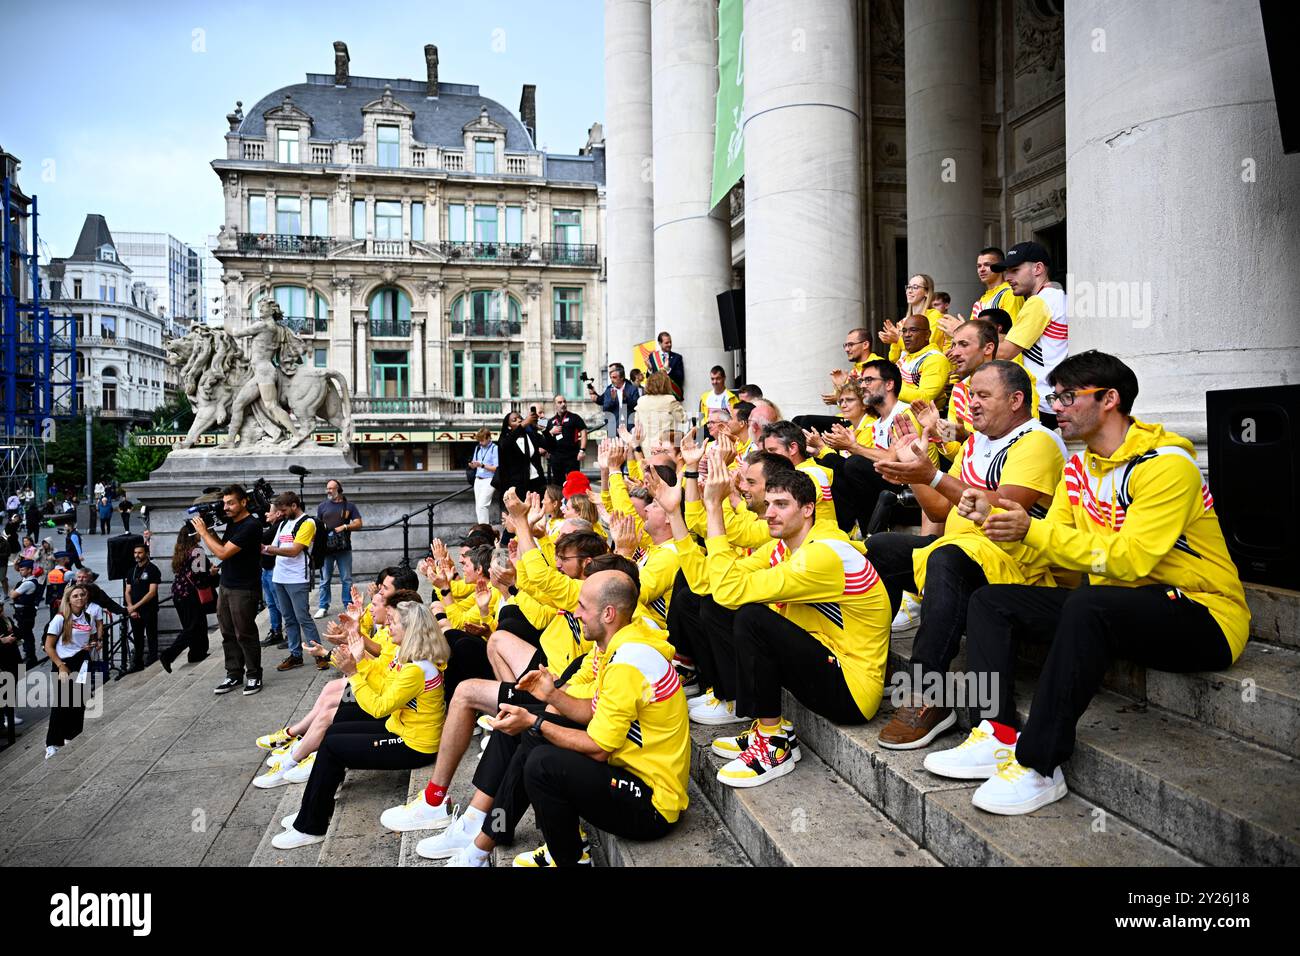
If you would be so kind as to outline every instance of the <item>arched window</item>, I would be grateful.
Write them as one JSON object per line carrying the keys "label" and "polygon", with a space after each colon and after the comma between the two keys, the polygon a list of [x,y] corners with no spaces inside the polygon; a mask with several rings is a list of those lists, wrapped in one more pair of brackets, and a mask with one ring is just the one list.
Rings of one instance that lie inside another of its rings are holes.
{"label": "arched window", "polygon": [[394,286],[388,286],[377,289],[372,295],[369,302],[370,333],[372,336],[407,337],[411,336],[411,300],[403,290]]}
{"label": "arched window", "polygon": [[451,312],[451,334],[493,337],[509,337],[519,335],[522,327],[521,310],[518,300],[501,289],[477,290],[458,296],[453,302]]}
{"label": "arched window", "polygon": [[[329,308],[327,299],[319,293],[299,286],[278,285],[273,287],[273,296],[285,316],[286,325],[294,331],[306,335],[317,333],[329,333]],[[253,301],[251,315],[256,316],[256,301]]]}
{"label": "arched window", "polygon": [[102,391],[101,410],[106,411],[117,411],[117,379],[118,373],[115,367],[109,366],[104,369],[101,376],[102,384]]}
{"label": "arched window", "polygon": [[79,380],[84,378],[86,374],[86,363],[84,354],[78,351],[76,354],[76,376]]}

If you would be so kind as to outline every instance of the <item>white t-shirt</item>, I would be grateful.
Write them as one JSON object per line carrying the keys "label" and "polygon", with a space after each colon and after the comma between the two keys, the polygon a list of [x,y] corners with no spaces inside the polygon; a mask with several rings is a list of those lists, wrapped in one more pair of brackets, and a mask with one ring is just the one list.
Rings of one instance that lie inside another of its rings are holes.
{"label": "white t-shirt", "polygon": [[74,617],[67,641],[62,637],[64,618],[62,614],[56,614],[47,628],[47,634],[60,635],[55,647],[56,652],[61,659],[67,659],[82,651],[95,635],[97,622],[102,618],[102,609],[94,603],[88,605],[82,614]]}
{"label": "white t-shirt", "polygon": [[[297,555],[292,557],[280,555],[276,555],[271,582],[281,584],[296,584],[309,582],[311,546],[307,546]],[[312,520],[308,516],[303,515],[296,518],[283,520],[277,527],[275,539],[275,547],[287,549],[294,543],[295,532],[301,529],[302,523]]]}

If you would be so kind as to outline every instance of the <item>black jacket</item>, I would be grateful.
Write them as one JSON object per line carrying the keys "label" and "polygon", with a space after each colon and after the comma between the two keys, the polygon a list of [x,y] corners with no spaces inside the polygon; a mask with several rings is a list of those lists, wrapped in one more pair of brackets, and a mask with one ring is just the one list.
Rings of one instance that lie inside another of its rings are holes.
{"label": "black jacket", "polygon": [[[540,435],[535,428],[522,426],[503,433],[498,441],[498,468],[493,477],[492,484],[499,494],[503,494],[506,488],[528,486],[531,472],[530,466],[536,469],[539,475],[545,475],[541,460],[540,451],[549,436]],[[518,441],[521,436],[526,439],[527,453],[519,448]]]}

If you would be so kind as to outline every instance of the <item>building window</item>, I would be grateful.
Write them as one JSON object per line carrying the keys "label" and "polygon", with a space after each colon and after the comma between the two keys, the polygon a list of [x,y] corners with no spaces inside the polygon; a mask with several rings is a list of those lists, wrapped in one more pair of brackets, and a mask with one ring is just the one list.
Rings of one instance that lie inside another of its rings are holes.
{"label": "building window", "polygon": [[79,382],[76,386],[75,391],[75,412],[80,413],[85,410],[84,388],[83,384]]}
{"label": "building window", "polygon": [[411,301],[405,292],[395,287],[385,287],[376,291],[371,298],[369,307],[370,331],[371,336],[388,336],[409,337],[411,333]]}
{"label": "building window", "polygon": [[581,210],[575,210],[555,209],[553,213],[553,242],[562,245],[576,245],[581,243]]}
{"label": "building window", "polygon": [[82,279],[73,279],[73,299],[81,299],[82,295]]}
{"label": "building window", "polygon": [[409,380],[408,353],[404,351],[378,351],[372,352],[372,373],[373,395],[377,398],[405,398],[409,396]]}
{"label": "building window", "polygon": [[501,397],[501,362],[502,356],[500,352],[485,352],[473,351],[472,383],[473,389],[472,397],[478,399],[495,399]]}
{"label": "building window", "polygon": [[457,397],[464,397],[465,393],[464,374],[464,351],[456,349],[453,353],[453,394]]}
{"label": "building window", "polygon": [[117,411],[117,369],[110,366],[104,369],[102,377],[102,394],[101,409],[105,411]]}
{"label": "building window", "polygon": [[475,241],[481,243],[498,241],[498,212],[497,207],[490,205],[477,205],[474,210]]}
{"label": "building window", "polygon": [[352,210],[352,237],[355,239],[364,239],[366,236],[366,204],[364,199],[354,199]]}
{"label": "building window", "polygon": [[302,203],[300,198],[292,197],[276,197],[276,233],[282,235],[302,235]]}
{"label": "building window", "polygon": [[267,208],[265,195],[250,195],[248,201],[248,228],[250,233],[267,233]]}
{"label": "building window", "polygon": [[310,223],[311,235],[324,237],[329,235],[328,216],[328,200],[323,198],[312,198],[310,204]]}
{"label": "building window", "polygon": [[420,202],[413,202],[411,205],[411,239],[415,241],[424,241],[424,203]]}
{"label": "building window", "polygon": [[465,205],[461,204],[448,204],[448,232],[449,240],[453,242],[462,243],[466,241]]}
{"label": "building window", "polygon": [[505,206],[505,239],[507,243],[517,244],[523,242],[522,207],[518,206]]}
{"label": "building window", "polygon": [[583,369],[583,355],[572,353],[557,353],[555,357],[554,374],[554,392],[571,400],[577,400],[583,397],[580,376]]}
{"label": "building window", "polygon": [[377,125],[378,166],[394,168],[399,166],[399,127],[391,125]]}
{"label": "building window", "polygon": [[510,397],[518,397],[522,395],[521,384],[521,364],[520,360],[521,352],[512,350],[509,354],[510,393]]}
{"label": "building window", "polygon": [[100,318],[100,335],[104,340],[113,341],[116,337],[116,321],[114,316],[105,315]]}
{"label": "building window", "polygon": [[491,140],[475,140],[475,172],[481,174],[490,174],[495,173],[495,142]]}
{"label": "building window", "polygon": [[83,339],[90,334],[89,327],[87,320],[87,316],[83,314],[74,314],[73,318],[75,322],[76,334],[77,339]]}
{"label": "building window", "polygon": [[[273,296],[284,315],[286,326],[295,332],[307,335],[328,332],[329,312],[327,299],[318,293],[310,291],[302,287],[282,285],[273,287]],[[308,305],[311,301],[311,312]]]}
{"label": "building window", "polygon": [[86,364],[84,355],[80,352],[76,352],[76,375],[78,379],[84,378],[86,371]]}
{"label": "building window", "polygon": [[554,337],[560,339],[582,339],[582,288],[555,288],[553,313],[554,325]]}
{"label": "building window", "polygon": [[400,240],[402,236],[402,211],[400,202],[390,201],[380,201],[375,203],[375,238],[386,240]]}
{"label": "building window", "polygon": [[452,306],[452,334],[503,337],[520,334],[522,325],[520,307],[517,300],[502,290],[476,290],[469,294],[470,314],[465,316],[466,296],[462,295],[455,299]]}
{"label": "building window", "polygon": [[328,366],[328,350],[325,348],[314,348],[314,366],[323,368]]}
{"label": "building window", "polygon": [[277,133],[278,146],[277,159],[279,163],[299,163],[299,131],[295,129],[279,129]]}

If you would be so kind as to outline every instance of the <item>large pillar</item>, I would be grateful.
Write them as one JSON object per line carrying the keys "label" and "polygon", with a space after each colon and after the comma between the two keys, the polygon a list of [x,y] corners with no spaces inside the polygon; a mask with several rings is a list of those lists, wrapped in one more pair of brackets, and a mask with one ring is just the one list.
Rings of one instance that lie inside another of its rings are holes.
{"label": "large pillar", "polygon": [[649,0],[605,0],[606,169],[606,233],[604,253],[607,270],[607,309],[605,319],[608,360],[630,363],[633,346],[654,336],[654,264],[651,91],[651,17]]}
{"label": "large pillar", "polygon": [[818,396],[830,370],[845,365],[841,334],[863,322],[863,234],[856,3],[851,0],[746,0],[744,8],[745,118],[746,378],[760,385],[787,415],[825,412]]}
{"label": "large pillar", "polygon": [[937,290],[949,291],[956,306],[972,302],[983,292],[975,271],[975,260],[983,242],[981,111],[978,0],[904,0],[906,183],[908,263],[909,274],[924,273],[933,277]]}
{"label": "large pillar", "polygon": [[666,330],[673,334],[674,348],[684,359],[687,404],[708,387],[708,369],[725,361],[716,296],[731,287],[730,230],[728,214],[713,215],[711,200],[717,84],[717,9],[713,0],[652,0],[653,68],[654,273],[656,332]]}
{"label": "large pillar", "polygon": [[1283,155],[1258,2],[1195,0],[1175,5],[1096,0],[1070,0],[1065,13],[1068,242],[1071,354],[1093,347],[1117,354],[1135,370],[1141,387],[1134,414],[1160,423],[1205,446],[1205,391],[1300,381],[1300,326],[1288,308],[1300,299],[1300,272],[1293,261],[1300,244],[1300,157]]}

